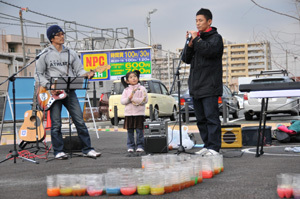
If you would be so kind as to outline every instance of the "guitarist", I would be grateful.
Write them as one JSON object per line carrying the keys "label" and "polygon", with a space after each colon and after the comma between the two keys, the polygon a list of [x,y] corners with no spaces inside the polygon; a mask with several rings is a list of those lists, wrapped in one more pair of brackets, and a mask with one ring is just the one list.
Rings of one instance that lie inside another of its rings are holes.
{"label": "guitarist", "polygon": [[[96,73],[92,71],[88,72],[84,70],[80,60],[76,52],[64,46],[64,31],[57,25],[52,25],[47,30],[47,36],[51,44],[50,46],[45,49],[46,53],[40,56],[36,64],[35,75],[35,80],[43,87],[49,89],[50,81],[49,83],[51,77],[68,76],[72,77],[83,76],[91,79]],[[71,89],[66,98],[54,102],[50,109],[50,115],[52,124],[51,129],[51,138],[54,151],[54,155],[56,159],[67,159],[68,157],[63,150],[64,144],[61,129],[62,124],[61,121],[61,116],[62,104],[66,107],[72,118],[77,130],[79,138],[82,143],[83,147],[82,151],[85,156],[94,158],[98,157],[102,154],[95,151],[91,146],[91,142],[88,130],[84,121],[82,112],[75,91]],[[54,95],[60,94],[61,91],[55,90],[50,90],[51,94]]]}

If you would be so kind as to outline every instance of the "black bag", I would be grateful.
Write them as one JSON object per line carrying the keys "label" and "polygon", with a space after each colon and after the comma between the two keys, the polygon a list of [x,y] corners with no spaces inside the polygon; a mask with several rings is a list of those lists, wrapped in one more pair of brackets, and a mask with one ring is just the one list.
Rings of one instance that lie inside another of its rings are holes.
{"label": "black bag", "polygon": [[289,134],[288,134],[285,132],[281,131],[277,129],[275,130],[273,131],[275,131],[276,139],[280,142],[285,143],[290,142],[290,138]]}

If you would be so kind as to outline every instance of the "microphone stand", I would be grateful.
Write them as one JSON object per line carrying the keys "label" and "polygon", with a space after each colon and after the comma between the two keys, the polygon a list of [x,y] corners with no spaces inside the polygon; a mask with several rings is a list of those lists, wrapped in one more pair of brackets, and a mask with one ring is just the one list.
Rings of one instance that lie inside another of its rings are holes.
{"label": "microphone stand", "polygon": [[[189,153],[187,152],[186,152],[184,146],[182,144],[182,131],[181,116],[181,112],[180,95],[180,90],[181,86],[180,79],[180,74],[179,69],[180,71],[180,66],[183,54],[183,52],[185,52],[187,46],[191,38],[191,36],[188,37],[190,38],[188,38],[181,54],[180,55],[179,62],[177,68],[175,75],[174,73],[173,82],[170,91],[171,94],[173,89],[173,88],[175,84],[176,79],[177,79],[178,95],[178,99],[179,117],[178,116],[179,124],[179,129],[180,143],[176,154],[185,153]],[[192,154],[194,153],[190,153],[188,154]]]}
{"label": "microphone stand", "polygon": [[38,60],[41,55],[47,52],[48,51],[43,51],[43,52],[36,56],[36,58],[25,66],[20,70],[13,74],[4,81],[5,82],[0,83],[0,87],[2,85],[9,80],[10,81],[11,81],[13,86],[12,90],[13,96],[13,113],[14,139],[14,148],[10,156],[7,158],[1,161],[0,162],[1,163],[2,163],[12,158],[14,159],[14,163],[16,163],[16,158],[18,157],[24,160],[34,163],[39,164],[39,162],[34,160],[30,159],[20,156],[17,150],[16,143],[16,115],[15,90],[15,81],[16,77],[14,77],[22,71],[26,69],[26,68],[37,60]]}

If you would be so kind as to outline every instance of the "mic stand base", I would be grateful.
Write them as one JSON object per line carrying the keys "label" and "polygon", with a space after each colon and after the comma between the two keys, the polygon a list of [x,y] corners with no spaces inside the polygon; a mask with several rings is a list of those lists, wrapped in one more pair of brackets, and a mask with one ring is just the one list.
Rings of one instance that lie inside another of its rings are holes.
{"label": "mic stand base", "polygon": [[1,163],[5,162],[6,161],[12,159],[10,158],[14,158],[14,163],[16,163],[16,158],[20,158],[20,159],[28,161],[34,163],[39,164],[39,162],[34,160],[33,160],[20,156],[19,155],[17,151],[13,151],[10,156],[10,157],[7,158],[1,161],[0,162]]}

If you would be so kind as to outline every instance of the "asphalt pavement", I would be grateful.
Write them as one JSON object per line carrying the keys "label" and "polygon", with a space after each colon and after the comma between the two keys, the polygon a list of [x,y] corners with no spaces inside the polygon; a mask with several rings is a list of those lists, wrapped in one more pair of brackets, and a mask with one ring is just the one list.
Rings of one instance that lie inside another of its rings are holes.
{"label": "asphalt pavement", "polygon": [[[224,172],[215,176],[211,179],[204,179],[202,183],[196,185],[177,192],[170,193],[159,196],[154,196],[150,195],[142,196],[136,194],[132,196],[109,196],[103,195],[98,198],[165,198],[167,199],[182,198],[237,199],[241,198],[246,199],[260,198],[263,199],[271,199],[278,198],[276,190],[277,183],[276,179],[276,175],[280,173],[300,173],[300,154],[292,152],[285,152],[284,148],[288,146],[299,146],[299,143],[293,143],[283,144],[273,140],[272,146],[264,147],[265,154],[259,157],[255,157],[255,146],[250,146],[239,148],[225,148],[220,151],[224,157]],[[46,176],[57,174],[81,174],[106,173],[108,168],[141,168],[141,156],[136,156],[128,157],[126,149],[126,139],[127,135],[125,131],[111,129],[107,131],[103,129],[99,133],[99,139],[94,131],[90,130],[92,145],[96,150],[102,153],[101,157],[94,159],[83,157],[77,157],[82,154],[79,152],[74,152],[68,160],[53,160],[53,153],[49,153],[48,159],[42,159],[45,151],[42,147],[42,143],[39,143],[40,150],[36,153],[39,157],[35,158],[39,163],[39,165],[16,157],[16,163],[11,159],[0,163],[0,198],[11,199],[19,198],[28,199],[47,198],[46,188]],[[14,148],[12,144],[0,145],[0,161],[5,159]],[[198,144],[202,143],[198,133],[193,132]],[[36,143],[27,145],[34,147],[27,150],[36,150]],[[177,149],[168,151],[168,154],[177,154]],[[186,152],[194,152],[200,149],[195,147]],[[180,156],[189,155],[185,153],[179,153]],[[47,146],[50,147],[52,143],[46,142]],[[79,198],[92,198],[88,196],[83,196]]]}

